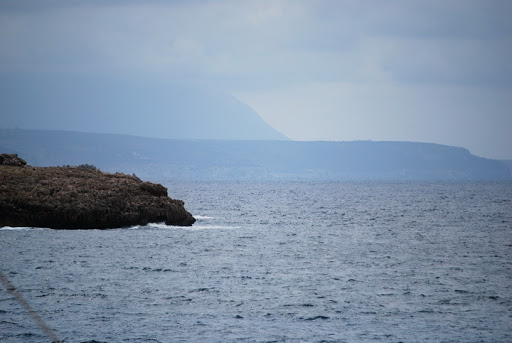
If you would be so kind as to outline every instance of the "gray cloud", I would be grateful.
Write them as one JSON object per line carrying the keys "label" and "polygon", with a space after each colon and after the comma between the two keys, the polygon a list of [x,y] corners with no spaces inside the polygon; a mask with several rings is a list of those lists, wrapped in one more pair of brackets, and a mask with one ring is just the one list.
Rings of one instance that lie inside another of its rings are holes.
{"label": "gray cloud", "polygon": [[392,1],[387,2],[375,1],[362,2],[350,1],[221,1],[217,2],[201,1],[186,2],[182,1],[97,1],[43,1],[0,1],[0,43],[5,47],[0,59],[2,69],[42,69],[111,70],[129,70],[170,73],[182,77],[188,76],[226,83],[229,87],[272,86],[315,81],[363,81],[380,76],[367,74],[369,69],[379,70],[400,82],[479,83],[510,84],[512,73],[506,62],[512,58],[512,25],[508,19],[512,16],[512,5],[502,1],[432,1],[426,2]]}
{"label": "gray cloud", "polygon": [[[446,87],[459,89],[452,94],[466,94],[459,105],[445,98],[435,109],[442,118],[458,112],[457,120],[450,121],[443,140],[437,133],[418,135],[422,139],[455,144],[460,137],[460,145],[468,145],[469,135],[457,135],[456,121],[462,120],[468,97],[474,100],[470,109],[482,109],[482,113],[473,110],[471,120],[491,126],[499,122],[500,129],[512,125],[504,116],[509,112],[507,97],[512,87],[512,3],[506,0],[440,0],[420,1],[397,0],[379,1],[334,0],[208,1],[116,1],[0,0],[0,72],[88,73],[131,75],[143,74],[148,77],[192,80],[239,95],[258,110],[264,118],[290,137],[313,139],[312,132],[330,131],[332,136],[319,135],[314,137],[341,139],[359,137],[363,139],[398,137],[414,138],[402,134],[403,125],[394,129],[384,119],[380,124],[373,113],[385,108],[396,111],[393,118],[407,118],[406,123],[423,123],[425,112],[412,113],[414,106],[423,107],[441,94]],[[316,118],[325,110],[324,120],[304,120],[318,126],[309,128],[296,123],[283,111],[292,111],[297,118]],[[353,94],[351,99],[332,91],[327,98],[317,93],[318,89],[333,89]],[[406,100],[395,95],[406,89],[417,102],[400,107]],[[295,106],[288,94],[296,94],[295,89],[303,89],[301,106]],[[390,91],[398,105],[388,104],[380,94]],[[509,141],[502,132],[493,146],[506,145]],[[420,129],[437,130],[435,126],[420,125]],[[499,96],[477,96],[494,92],[499,92]],[[315,106],[307,106],[308,95]],[[333,122],[346,127],[337,130]],[[360,117],[347,117],[347,112]]]}
{"label": "gray cloud", "polygon": [[495,39],[510,38],[512,34],[512,26],[509,20],[512,8],[510,2],[506,0],[495,0],[489,1],[473,0],[443,1],[436,0],[432,1],[401,1],[381,2],[380,10],[373,13],[369,26],[376,35],[386,35],[394,37],[404,37],[452,39]]}

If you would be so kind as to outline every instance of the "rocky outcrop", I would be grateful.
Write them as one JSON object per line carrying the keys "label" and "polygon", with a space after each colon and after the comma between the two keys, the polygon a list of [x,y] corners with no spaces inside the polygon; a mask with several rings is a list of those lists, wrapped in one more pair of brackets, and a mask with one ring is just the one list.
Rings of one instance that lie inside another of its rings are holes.
{"label": "rocky outcrop", "polygon": [[0,165],[9,166],[19,167],[23,167],[27,165],[27,162],[21,158],[16,154],[1,154],[0,157]]}
{"label": "rocky outcrop", "polygon": [[160,222],[164,222],[168,225],[189,226],[195,222],[193,216],[185,210],[183,201],[169,198],[165,186],[143,181],[136,177],[120,173],[111,174],[100,171],[89,165],[74,167],[32,167],[16,161],[24,161],[13,155],[2,154],[0,158],[0,226],[46,227],[56,229],[95,229],[116,228]]}

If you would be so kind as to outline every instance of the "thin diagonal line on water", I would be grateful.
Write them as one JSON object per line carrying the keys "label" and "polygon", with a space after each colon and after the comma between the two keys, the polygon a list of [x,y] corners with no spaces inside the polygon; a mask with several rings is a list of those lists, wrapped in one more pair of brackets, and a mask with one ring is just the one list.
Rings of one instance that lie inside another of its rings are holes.
{"label": "thin diagonal line on water", "polygon": [[28,303],[23,297],[21,293],[0,270],[0,280],[7,290],[22,306],[41,329],[44,333],[46,335],[51,339],[53,343],[58,343],[62,342],[56,335],[53,331],[45,322],[42,318]]}

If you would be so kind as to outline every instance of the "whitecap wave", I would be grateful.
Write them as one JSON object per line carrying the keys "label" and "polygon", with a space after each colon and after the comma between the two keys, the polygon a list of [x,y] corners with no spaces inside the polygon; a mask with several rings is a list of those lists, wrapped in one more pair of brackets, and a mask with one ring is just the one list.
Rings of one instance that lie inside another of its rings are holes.
{"label": "whitecap wave", "polygon": [[169,226],[162,222],[163,223],[150,223],[146,225],[136,225],[128,227],[126,227],[126,229],[131,230],[136,230],[147,229],[156,228],[160,229],[165,228],[172,228],[175,226]]}
{"label": "whitecap wave", "polygon": [[17,227],[3,226],[5,227],[0,227],[0,231],[14,231],[31,230],[45,230],[45,228],[26,227]]}
{"label": "whitecap wave", "polygon": [[138,230],[146,228],[147,229],[171,229],[192,230],[223,230],[240,229],[240,226],[217,225],[199,225],[195,224],[191,226],[177,226],[167,225],[164,223],[151,223],[144,226],[134,226],[126,228],[132,230]]}
{"label": "whitecap wave", "polygon": [[193,217],[197,220],[204,220],[215,219],[214,217],[208,216],[196,215]]}
{"label": "whitecap wave", "polygon": [[220,230],[226,230],[239,229],[241,228],[237,226],[233,226],[213,225],[194,225],[191,227],[187,227],[187,229],[192,230],[207,230],[211,229]]}
{"label": "whitecap wave", "polygon": [[241,228],[237,226],[217,225],[197,225],[195,224],[191,226],[171,226],[163,224],[150,224],[152,225],[147,225],[152,228],[167,229],[171,229],[192,230],[227,230],[238,229]]}

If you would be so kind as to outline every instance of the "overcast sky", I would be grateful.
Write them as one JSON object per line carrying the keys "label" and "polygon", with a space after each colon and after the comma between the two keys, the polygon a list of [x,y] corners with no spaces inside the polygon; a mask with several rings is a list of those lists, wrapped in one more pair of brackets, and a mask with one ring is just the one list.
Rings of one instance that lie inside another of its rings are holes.
{"label": "overcast sky", "polygon": [[483,157],[512,159],[512,5],[512,1],[434,0],[273,1],[231,0],[207,1],[116,1],[0,0],[0,72],[143,74],[152,77],[163,77],[198,82],[230,93],[253,108],[271,125],[293,140],[398,140],[430,142],[466,147],[473,153]]}

